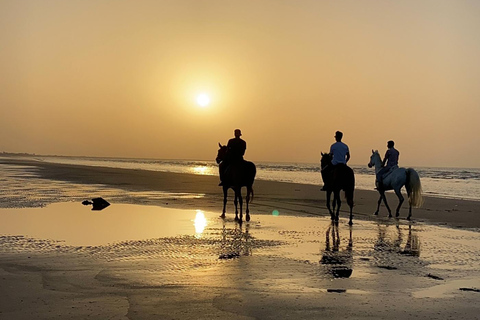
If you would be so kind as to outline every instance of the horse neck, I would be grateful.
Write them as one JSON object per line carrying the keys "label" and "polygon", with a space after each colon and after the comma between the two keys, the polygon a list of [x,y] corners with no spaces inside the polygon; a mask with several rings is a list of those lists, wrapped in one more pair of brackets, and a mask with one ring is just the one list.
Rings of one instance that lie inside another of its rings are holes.
{"label": "horse neck", "polygon": [[378,173],[382,168],[382,162],[379,156],[375,156],[374,163],[375,168],[375,172]]}

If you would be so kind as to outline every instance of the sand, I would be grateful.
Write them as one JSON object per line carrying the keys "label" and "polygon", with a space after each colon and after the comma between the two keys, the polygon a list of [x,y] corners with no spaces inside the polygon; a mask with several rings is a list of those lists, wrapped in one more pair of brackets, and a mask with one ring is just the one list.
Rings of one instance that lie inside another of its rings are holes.
{"label": "sand", "polygon": [[[0,236],[0,319],[287,319],[386,319],[474,319],[479,313],[480,247],[478,233],[480,222],[478,202],[427,197],[423,208],[413,210],[413,222],[406,221],[407,205],[402,210],[400,219],[388,219],[383,205],[379,217],[373,215],[379,195],[374,191],[355,191],[354,227],[347,226],[346,203],[342,208],[339,226],[330,225],[323,194],[318,186],[262,181],[254,182],[255,196],[251,207],[252,221],[240,225],[233,220],[233,203],[230,195],[226,220],[219,219],[223,198],[217,177],[195,175],[51,164],[25,159],[1,159],[0,163],[31,167],[33,172],[48,183],[61,181],[71,185],[87,185],[92,197],[103,196],[113,204],[103,212],[93,213],[79,203],[88,194],[74,192],[70,204],[55,204],[59,198],[44,198],[45,208],[40,210],[43,220],[66,229],[70,222],[61,216],[49,217],[55,211],[69,217],[78,214],[79,235],[60,243],[67,235],[48,236],[21,229],[24,234]],[[109,228],[109,215],[119,238],[100,238],[97,242],[81,244],[99,232],[87,227],[105,223],[104,230]],[[209,224],[203,232],[187,231],[193,212],[201,212]],[[19,213],[21,209],[2,209],[0,215],[8,225],[7,216],[25,216],[17,228],[25,228],[31,212]],[[147,227],[161,224],[177,236],[161,231],[164,236],[154,237]],[[122,207],[142,215],[142,219],[132,220]],[[32,230],[48,231],[40,220],[34,222]],[[353,269],[351,277],[341,278],[337,274]],[[392,208],[396,205],[395,196],[390,194],[389,198]],[[165,212],[176,221],[159,218]],[[137,221],[135,235],[127,234]],[[102,214],[103,223],[98,220],[95,214]],[[157,213],[142,213],[156,208]],[[279,216],[271,216],[275,209]]]}

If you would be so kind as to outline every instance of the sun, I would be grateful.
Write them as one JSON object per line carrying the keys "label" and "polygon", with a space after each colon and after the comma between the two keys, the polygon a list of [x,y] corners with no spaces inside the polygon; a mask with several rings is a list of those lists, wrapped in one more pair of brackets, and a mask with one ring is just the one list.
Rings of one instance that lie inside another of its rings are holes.
{"label": "sun", "polygon": [[211,100],[210,101],[210,97],[205,93],[202,93],[198,95],[196,99],[197,104],[201,107],[205,107],[209,105]]}

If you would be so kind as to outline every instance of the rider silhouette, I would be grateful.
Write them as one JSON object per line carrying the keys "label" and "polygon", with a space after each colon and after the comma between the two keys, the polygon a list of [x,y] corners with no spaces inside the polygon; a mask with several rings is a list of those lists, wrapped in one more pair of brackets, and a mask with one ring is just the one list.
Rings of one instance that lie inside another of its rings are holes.
{"label": "rider silhouette", "polygon": [[221,186],[223,183],[223,179],[231,164],[236,164],[241,162],[245,159],[243,157],[245,153],[246,149],[246,142],[242,139],[240,137],[242,134],[240,129],[234,129],[234,135],[235,137],[229,140],[227,144],[227,151],[225,159],[221,162],[219,167],[220,179],[221,181],[219,185]]}
{"label": "rider silhouette", "polygon": [[382,169],[378,171],[376,175],[377,189],[383,189],[383,175],[389,171],[393,167],[398,166],[399,152],[399,151],[394,148],[394,141],[391,140],[387,142],[387,147],[388,149],[385,154],[382,165]]}
{"label": "rider silhouette", "polygon": [[332,167],[322,171],[322,178],[324,181],[324,185],[321,190],[325,191],[332,187],[328,183],[329,179],[325,179],[325,175],[331,174],[335,177],[337,170],[341,167],[346,165],[350,158],[349,149],[347,145],[341,141],[343,137],[343,132],[337,131],[335,135],[336,142],[330,146],[330,154],[332,157]]}

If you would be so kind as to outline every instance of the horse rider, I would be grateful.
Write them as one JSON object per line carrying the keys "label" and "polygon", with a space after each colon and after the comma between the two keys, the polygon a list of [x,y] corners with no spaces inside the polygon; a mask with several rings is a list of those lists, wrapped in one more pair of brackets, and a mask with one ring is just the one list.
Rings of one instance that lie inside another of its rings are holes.
{"label": "horse rider", "polygon": [[398,166],[399,152],[398,150],[394,148],[394,141],[391,140],[387,142],[387,148],[388,148],[385,154],[382,164],[382,168],[378,171],[376,175],[377,189],[383,189],[383,175],[388,172],[392,169],[392,167]]}
{"label": "horse rider", "polygon": [[220,179],[221,181],[219,185],[221,186],[223,183],[223,179],[226,172],[231,164],[241,163],[244,159],[243,157],[245,153],[246,149],[246,142],[239,137],[243,135],[242,134],[240,129],[234,129],[234,138],[230,139],[227,144],[227,151],[225,159],[222,162],[219,167]]}
{"label": "horse rider", "polygon": [[334,178],[336,175],[336,171],[342,167],[346,165],[350,158],[349,148],[346,144],[341,141],[343,137],[343,133],[336,130],[335,137],[336,142],[330,146],[330,154],[332,157],[332,167],[322,171],[322,179],[324,180],[324,185],[321,190],[324,191],[331,187],[325,181],[329,181],[329,179],[325,179],[325,175],[329,174],[333,174]]}

